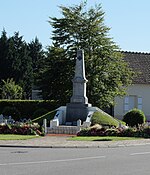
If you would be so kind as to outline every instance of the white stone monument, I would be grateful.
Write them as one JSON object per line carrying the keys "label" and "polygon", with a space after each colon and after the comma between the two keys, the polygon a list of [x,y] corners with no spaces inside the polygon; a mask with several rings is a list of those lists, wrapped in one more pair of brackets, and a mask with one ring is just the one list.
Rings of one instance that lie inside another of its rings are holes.
{"label": "white stone monument", "polygon": [[79,118],[82,122],[86,120],[88,113],[88,107],[91,107],[91,104],[88,103],[88,99],[86,95],[86,86],[87,80],[85,77],[85,72],[84,55],[84,51],[82,50],[78,50],[77,52],[77,56],[75,70],[75,75],[72,81],[73,83],[73,94],[71,98],[70,103],[67,104],[66,113],[66,122],[71,124],[76,125],[77,120],[79,120]]}

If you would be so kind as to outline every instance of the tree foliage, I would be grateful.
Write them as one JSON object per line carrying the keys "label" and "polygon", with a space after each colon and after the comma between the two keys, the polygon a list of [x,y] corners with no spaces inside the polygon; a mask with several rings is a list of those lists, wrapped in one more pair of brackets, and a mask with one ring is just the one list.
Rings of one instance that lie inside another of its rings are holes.
{"label": "tree foliage", "polygon": [[[19,32],[15,32],[13,36],[9,37],[8,38],[4,29],[0,38],[0,84],[2,84],[2,80],[7,81],[7,79],[13,79],[17,84],[23,88],[23,98],[27,99],[31,97],[31,93],[33,85],[33,82],[35,85],[35,79],[37,79],[39,74],[40,68],[44,65],[44,61],[45,57],[44,52],[42,48],[42,44],[39,41],[37,37],[29,43],[27,43],[24,41],[22,36],[19,36]],[[2,98],[1,92],[0,94],[1,98]]]}
{"label": "tree foliage", "polygon": [[46,92],[47,96],[51,99],[56,99],[64,102],[64,97],[69,100],[71,94],[69,93],[72,88],[72,84],[71,80],[73,76],[74,72],[73,73],[77,49],[84,49],[85,56],[86,72],[86,78],[88,79],[87,90],[87,95],[89,99],[89,102],[102,108],[113,104],[114,98],[116,96],[125,94],[125,88],[131,83],[131,79],[133,74],[126,63],[122,59],[123,56],[120,52],[120,48],[114,43],[112,38],[109,37],[109,29],[104,23],[104,13],[100,5],[96,5],[87,10],[86,3],[81,3],[81,4],[69,7],[61,6],[59,7],[63,16],[59,18],[55,17],[51,17],[49,22],[53,28],[53,36],[52,34],[53,45],[49,47],[48,52],[48,61],[47,66],[43,72],[43,92]]}
{"label": "tree foliage", "polygon": [[74,61],[67,58],[65,54],[65,50],[62,48],[51,46],[47,54],[47,59],[46,66],[45,66],[41,75],[41,79],[40,83],[43,93],[43,97],[44,99],[48,99],[55,100],[61,105],[65,104],[69,99],[70,95],[71,97],[71,92],[72,86],[70,82],[71,80],[71,72],[73,67]]}
{"label": "tree foliage", "polygon": [[23,88],[25,96],[25,98],[29,98],[31,95],[31,91],[33,79],[32,66],[32,60],[30,56],[29,57],[29,52],[27,47],[27,43],[24,41],[22,36],[19,36],[19,32],[15,32],[14,35],[14,36],[8,38],[5,31],[3,31],[0,40],[0,80],[4,80],[6,81],[9,77],[9,79],[13,78],[13,80]]}
{"label": "tree foliage", "polygon": [[42,45],[37,37],[35,37],[35,39],[31,41],[28,45],[29,55],[32,59],[32,66],[34,78],[34,84],[36,84],[38,79],[39,79],[39,76],[40,72],[44,65],[46,57],[45,58],[45,53],[43,49]]}
{"label": "tree foliage", "polygon": [[1,92],[2,96],[2,99],[22,99],[23,94],[23,90],[22,87],[14,83],[16,82],[11,78],[12,79],[8,79],[5,81],[6,80],[2,80],[3,84],[1,88],[2,94]]}
{"label": "tree foliage", "polygon": [[9,48],[8,39],[5,31],[3,31],[0,39],[0,79],[7,79],[9,75],[10,71],[9,70],[11,66],[11,63],[9,59],[8,58],[8,52]]}

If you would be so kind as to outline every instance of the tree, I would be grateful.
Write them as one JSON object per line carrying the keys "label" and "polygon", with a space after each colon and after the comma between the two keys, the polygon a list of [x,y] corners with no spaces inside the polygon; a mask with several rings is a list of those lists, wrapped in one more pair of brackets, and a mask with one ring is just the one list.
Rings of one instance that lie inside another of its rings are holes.
{"label": "tree", "polygon": [[24,98],[28,98],[32,95],[31,94],[33,79],[33,73],[32,64],[32,60],[29,54],[30,53],[28,49],[27,43],[24,41],[22,36],[19,36],[19,32],[17,32],[13,35],[15,36],[10,37],[9,42],[9,49],[8,56],[9,58],[12,62],[11,72],[12,72],[9,77],[10,78],[14,78],[15,82],[17,82],[23,88],[24,92]]}
{"label": "tree", "polygon": [[19,32],[15,32],[14,35],[14,36],[7,38],[6,32],[4,30],[0,39],[0,80],[4,80],[13,78],[15,82],[21,86],[25,92],[23,93],[27,95],[24,97],[28,98],[31,96],[31,92],[33,80],[32,61],[31,57],[29,55],[29,51],[26,42],[24,41],[22,36],[19,36]]}
{"label": "tree", "polygon": [[[114,97],[125,94],[125,90],[127,86],[131,83],[133,72],[129,69],[127,64],[123,60],[123,56],[120,52],[120,48],[113,41],[109,36],[109,28],[104,25],[104,13],[102,9],[100,4],[90,8],[91,9],[86,10],[86,3],[81,3],[80,5],[76,5],[71,7],[60,6],[62,16],[61,18],[51,17],[49,22],[53,28],[53,34],[52,38],[53,42],[53,47],[49,47],[49,54],[51,62],[49,62],[49,67],[53,67],[53,69],[45,70],[45,74],[49,73],[49,75],[56,75],[50,77],[49,82],[57,81],[59,85],[51,83],[46,85],[51,86],[50,91],[47,86],[47,93],[56,95],[56,90],[59,86],[59,91],[57,91],[57,98],[59,93],[60,102],[62,99],[62,94],[68,92],[70,89],[68,85],[68,80],[72,88],[71,78],[73,75],[73,64],[71,64],[72,60],[75,60],[76,54],[77,49],[84,49],[85,54],[86,74],[86,78],[88,79],[87,90],[87,95],[89,99],[89,102],[93,104],[102,108],[112,105],[114,101]],[[56,70],[53,66],[53,61],[55,61],[55,67],[60,65],[59,64],[61,60],[61,65],[66,60],[67,60],[61,72],[61,75],[57,75]],[[63,50],[63,55],[60,54],[58,58],[57,56],[58,50]],[[63,88],[60,86],[63,82]],[[65,79],[61,80],[63,76]],[[70,95],[69,93],[66,94]]]}
{"label": "tree", "polygon": [[43,49],[42,45],[39,41],[37,37],[36,36],[34,41],[33,39],[28,45],[29,55],[32,59],[32,64],[34,79],[34,80],[35,85],[38,78],[39,80],[39,75],[40,71],[43,67],[45,62],[45,53]]}
{"label": "tree", "polygon": [[6,80],[2,80],[3,84],[1,88],[2,94],[2,99],[22,99],[23,91],[22,87],[14,83],[16,82],[12,79],[8,79],[5,81]]}
{"label": "tree", "polygon": [[65,50],[63,48],[55,47],[57,46],[51,46],[49,49],[48,53],[47,51],[47,62],[46,60],[45,66],[41,73],[41,80],[40,82],[43,94],[44,99],[51,99],[55,100],[61,105],[65,104],[68,101],[71,94],[72,85],[70,83],[70,71],[75,67],[71,64],[74,64],[74,61],[67,58],[65,54]]}
{"label": "tree", "polygon": [[11,63],[9,59],[8,58],[8,51],[9,49],[8,40],[5,30],[3,30],[0,40],[0,79],[6,79],[9,75],[8,67],[9,68],[11,64]]}

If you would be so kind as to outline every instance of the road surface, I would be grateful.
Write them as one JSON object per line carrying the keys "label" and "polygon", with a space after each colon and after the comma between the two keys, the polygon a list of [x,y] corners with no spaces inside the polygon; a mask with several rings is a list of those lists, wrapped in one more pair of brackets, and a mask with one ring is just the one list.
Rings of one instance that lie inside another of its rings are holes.
{"label": "road surface", "polygon": [[144,146],[121,147],[115,148],[71,148],[73,149],[67,148],[0,148],[0,175],[10,175],[8,174],[15,175],[150,175],[150,146],[146,145]]}

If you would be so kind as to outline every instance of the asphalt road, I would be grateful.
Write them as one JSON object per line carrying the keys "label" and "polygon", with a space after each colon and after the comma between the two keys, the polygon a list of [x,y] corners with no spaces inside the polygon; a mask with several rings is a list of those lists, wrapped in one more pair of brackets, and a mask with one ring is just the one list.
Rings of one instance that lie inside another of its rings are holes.
{"label": "asphalt road", "polygon": [[66,148],[34,148],[0,148],[0,175],[10,175],[8,174],[15,175],[150,175],[150,146],[146,145],[144,146],[121,147],[115,148],[72,148],[74,149]]}

